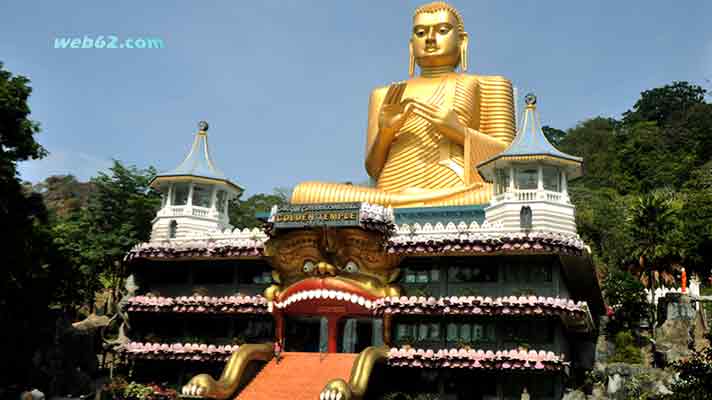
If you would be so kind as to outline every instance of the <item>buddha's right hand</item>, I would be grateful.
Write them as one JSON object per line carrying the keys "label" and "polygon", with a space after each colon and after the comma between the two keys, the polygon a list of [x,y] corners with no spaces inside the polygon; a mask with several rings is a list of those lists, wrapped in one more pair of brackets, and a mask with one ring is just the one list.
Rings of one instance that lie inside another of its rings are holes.
{"label": "buddha's right hand", "polygon": [[400,129],[405,121],[408,113],[406,106],[401,100],[406,88],[406,82],[401,82],[390,85],[385,96],[380,110],[379,119],[379,129],[388,133],[393,132],[393,133]]}
{"label": "buddha's right hand", "polygon": [[405,107],[400,104],[384,104],[381,109],[379,119],[379,128],[382,133],[390,136],[400,129],[405,121]]}

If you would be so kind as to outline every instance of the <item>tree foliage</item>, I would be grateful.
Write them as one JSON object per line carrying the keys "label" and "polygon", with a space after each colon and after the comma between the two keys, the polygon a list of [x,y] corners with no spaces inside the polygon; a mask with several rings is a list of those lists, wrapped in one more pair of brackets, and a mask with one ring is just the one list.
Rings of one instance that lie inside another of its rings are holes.
{"label": "tree foliage", "polygon": [[705,88],[683,81],[676,81],[668,85],[658,88],[647,90],[641,93],[641,97],[635,104],[632,110],[628,110],[623,115],[625,123],[633,123],[643,121],[651,121],[656,123],[661,126],[666,124],[673,120],[679,120],[685,116],[685,113],[697,105],[703,103],[706,92]]}
{"label": "tree foliage", "polygon": [[74,282],[66,282],[61,286],[64,291],[75,294],[73,304],[81,304],[92,301],[95,291],[103,286],[103,282],[108,282],[112,289],[118,289],[124,273],[121,262],[127,251],[138,243],[146,241],[150,238],[151,222],[160,204],[160,196],[147,185],[156,172],[153,168],[141,169],[131,166],[127,167],[115,160],[108,173],[102,172],[91,180],[91,191],[86,206],[57,221],[52,228],[55,246],[66,255],[76,278]]}
{"label": "tree foliage", "polygon": [[543,126],[542,131],[549,142],[556,147],[558,147],[563,139],[566,135],[565,131],[547,126]]}
{"label": "tree foliage", "polygon": [[[577,207],[577,223],[579,232],[594,251],[594,257],[599,267],[616,268],[628,268],[639,264],[641,254],[656,264],[655,268],[669,269],[674,266],[683,266],[693,271],[707,273],[704,269],[712,262],[712,227],[712,193],[709,189],[712,183],[712,104],[705,102],[705,89],[688,82],[674,82],[669,85],[644,91],[631,110],[624,113],[621,120],[597,117],[582,122],[566,132],[559,142],[559,150],[585,158],[585,175],[569,184],[572,200]],[[670,198],[669,205],[660,199],[666,192]],[[659,206],[668,210],[661,213]]]}
{"label": "tree foliage", "polygon": [[91,182],[80,182],[72,175],[54,175],[48,177],[43,181],[34,185],[26,186],[26,190],[41,194],[45,204],[50,213],[51,219],[62,218],[68,217],[73,213],[87,206],[89,197],[94,188]]}
{"label": "tree foliage", "polygon": [[46,153],[43,147],[36,141],[35,136],[39,131],[39,125],[30,118],[30,109],[27,101],[32,91],[27,78],[13,75],[0,64],[0,225],[2,232],[2,267],[0,271],[0,327],[0,341],[11,344],[3,354],[3,361],[0,365],[0,386],[4,386],[9,382],[27,382],[31,366],[32,353],[40,343],[48,341],[41,328],[47,318],[50,304],[57,298],[56,282],[66,278],[61,255],[53,246],[48,223],[48,214],[40,195],[27,193],[17,177],[17,162],[42,158]]}
{"label": "tree foliage", "polygon": [[607,334],[614,335],[620,332],[627,331],[639,324],[642,319],[649,317],[649,307],[643,285],[633,275],[628,272],[616,269],[610,272],[603,281],[603,291],[606,302],[611,308],[612,314],[607,325]]}
{"label": "tree foliage", "polygon": [[[671,388],[673,393],[664,397],[665,400],[706,400],[712,397],[710,390],[712,387],[712,346],[709,345],[698,351],[694,351],[690,358],[674,363],[672,368],[679,374],[675,380]],[[709,333],[707,337],[708,341],[712,342],[712,333]]]}
{"label": "tree foliage", "polygon": [[254,195],[243,201],[233,201],[229,211],[230,223],[234,226],[240,228],[252,228],[261,226],[261,222],[257,219],[256,215],[258,212],[267,213],[276,205],[283,205],[289,203],[290,190],[283,188],[276,188],[272,194],[267,194],[259,193]]}
{"label": "tree foliage", "polygon": [[[677,236],[680,232],[678,225],[678,214],[681,207],[680,201],[676,198],[674,193],[668,190],[657,190],[652,192],[636,197],[628,210],[626,221],[627,226],[631,233],[632,240],[635,244],[634,250],[635,254],[641,261],[641,268],[656,268],[661,260],[679,257],[677,244],[681,241]],[[646,261],[650,265],[645,265]]]}

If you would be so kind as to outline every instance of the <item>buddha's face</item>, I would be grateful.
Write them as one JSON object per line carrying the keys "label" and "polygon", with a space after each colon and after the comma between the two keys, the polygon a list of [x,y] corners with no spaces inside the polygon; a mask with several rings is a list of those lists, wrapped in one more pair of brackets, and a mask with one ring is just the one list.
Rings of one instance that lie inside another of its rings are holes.
{"label": "buddha's face", "polygon": [[445,10],[434,12],[425,12],[415,15],[411,40],[413,51],[417,64],[421,67],[455,66],[459,63],[461,38],[457,28],[457,19],[453,14]]}

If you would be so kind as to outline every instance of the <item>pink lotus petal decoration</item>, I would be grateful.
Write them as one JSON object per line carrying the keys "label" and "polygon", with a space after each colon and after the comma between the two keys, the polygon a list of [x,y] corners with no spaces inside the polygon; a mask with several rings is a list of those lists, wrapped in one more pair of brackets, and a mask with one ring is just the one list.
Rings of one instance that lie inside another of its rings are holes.
{"label": "pink lotus petal decoration", "polygon": [[558,370],[570,364],[564,360],[564,355],[557,355],[551,352],[533,350],[529,351],[514,349],[510,350],[500,350],[495,353],[491,351],[456,349],[442,349],[435,352],[431,350],[407,348],[389,348],[387,363],[392,366],[418,368],[426,367],[431,368],[456,368],[479,369],[509,369],[532,370],[541,369]]}
{"label": "pink lotus petal decoration", "polygon": [[152,343],[130,342],[120,348],[119,353],[130,358],[139,359],[170,360],[184,360],[206,362],[225,362],[239,346],[235,345],[213,345],[185,343]]}
{"label": "pink lotus petal decoration", "polygon": [[508,296],[496,298],[484,297],[460,297],[454,296],[437,298],[433,297],[414,297],[387,297],[376,300],[373,304],[373,311],[375,315],[399,314],[408,315],[508,315],[516,316],[525,315],[551,315],[558,316],[566,322],[575,322],[577,326],[582,326],[587,331],[593,327],[593,321],[586,302],[575,302],[570,299],[561,298],[526,296]]}
{"label": "pink lotus petal decoration", "polygon": [[189,313],[226,314],[237,314],[242,313],[259,314],[267,312],[267,300],[261,296],[245,296],[239,295],[235,296],[215,297],[201,296],[158,297],[152,296],[135,296],[129,299],[125,309],[130,312],[166,312]]}

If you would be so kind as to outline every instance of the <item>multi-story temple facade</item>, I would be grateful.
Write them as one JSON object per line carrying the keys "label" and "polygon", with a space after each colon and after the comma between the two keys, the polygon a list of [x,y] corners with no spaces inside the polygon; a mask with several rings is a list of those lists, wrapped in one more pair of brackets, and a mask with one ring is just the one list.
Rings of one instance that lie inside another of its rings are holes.
{"label": "multi-story temple facade", "polygon": [[[227,215],[230,200],[239,197],[243,189],[217,169],[208,150],[208,125],[202,122],[189,155],[175,170],[157,175],[152,184],[165,198],[155,220],[151,240],[134,248],[125,258],[141,289],[126,304],[131,323],[130,341],[122,350],[139,378],[180,381],[185,397],[224,399],[378,399],[396,393],[427,393],[438,399],[560,399],[566,386],[592,367],[598,316],[603,312],[603,301],[589,252],[576,233],[574,210],[567,193],[567,181],[582,173],[582,160],[556,150],[541,133],[535,96],[528,95],[517,130],[511,84],[504,78],[465,74],[468,38],[460,14],[446,3],[432,3],[416,10],[411,38],[410,79],[373,91],[369,107],[366,167],[375,184],[369,187],[306,181],[295,188],[291,203],[263,214],[264,228],[250,230],[230,227]],[[275,342],[283,352],[275,359]]]}

